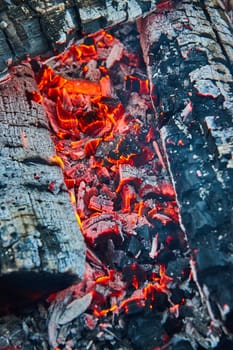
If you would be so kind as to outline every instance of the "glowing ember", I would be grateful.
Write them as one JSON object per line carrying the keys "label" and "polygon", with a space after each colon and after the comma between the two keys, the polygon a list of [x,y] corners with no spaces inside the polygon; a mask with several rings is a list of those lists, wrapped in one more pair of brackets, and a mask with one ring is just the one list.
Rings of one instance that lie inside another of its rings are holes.
{"label": "glowing ember", "polygon": [[[63,170],[66,184],[69,191],[79,224],[87,243],[87,264],[86,277],[79,288],[79,293],[92,293],[92,303],[88,311],[97,317],[106,317],[112,313],[117,314],[122,313],[131,314],[146,309],[152,312],[161,311],[170,308],[170,313],[177,314],[179,310],[179,304],[185,301],[174,304],[170,297],[177,283],[165,273],[166,267],[173,258],[175,250],[183,249],[178,221],[178,210],[175,200],[175,193],[166,173],[166,165],[156,136],[158,133],[153,123],[148,121],[148,116],[154,115],[150,94],[151,88],[147,79],[141,79],[138,65],[140,61],[139,53],[129,52],[120,41],[103,30],[88,38],[89,44],[72,45],[66,52],[44,66],[38,77],[38,84],[41,94],[33,94],[34,100],[43,104],[46,108],[57,153],[50,161],[59,164]],[[49,190],[53,191],[54,183],[49,183]],[[69,67],[75,67],[72,75]],[[123,63],[130,62],[127,69]]]}

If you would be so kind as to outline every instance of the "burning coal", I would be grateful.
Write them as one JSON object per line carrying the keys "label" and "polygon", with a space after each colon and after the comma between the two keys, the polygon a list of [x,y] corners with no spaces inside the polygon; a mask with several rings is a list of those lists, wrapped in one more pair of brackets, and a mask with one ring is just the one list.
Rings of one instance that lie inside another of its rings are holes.
{"label": "burning coal", "polygon": [[[184,309],[189,308],[190,290],[187,286],[192,282],[187,255],[187,246],[184,234],[179,225],[179,215],[174,191],[168,175],[165,162],[160,145],[159,135],[154,115],[153,104],[156,99],[154,86],[150,86],[146,76],[141,54],[135,35],[135,28],[125,26],[114,35],[101,31],[84,39],[79,44],[70,46],[65,52],[44,63],[37,77],[40,94],[35,93],[33,98],[43,104],[46,110],[51,129],[51,133],[57,152],[53,160],[61,165],[66,183],[77,218],[87,245],[87,257],[85,278],[79,285],[72,287],[72,296],[67,307],[72,311],[64,312],[57,324],[64,324],[82,314],[89,330],[110,321],[112,326],[123,334],[126,328],[132,346],[136,349],[163,349],[173,341],[173,335],[184,331]],[[103,339],[114,348],[119,349],[119,337],[109,338],[97,335],[99,345]],[[50,342],[55,347],[62,344],[54,333],[50,332]],[[153,334],[147,334],[148,321],[153,323]],[[54,306],[59,298],[66,298],[60,294],[53,300]],[[53,192],[55,184],[50,184],[49,191]],[[106,327],[102,332],[109,335]]]}

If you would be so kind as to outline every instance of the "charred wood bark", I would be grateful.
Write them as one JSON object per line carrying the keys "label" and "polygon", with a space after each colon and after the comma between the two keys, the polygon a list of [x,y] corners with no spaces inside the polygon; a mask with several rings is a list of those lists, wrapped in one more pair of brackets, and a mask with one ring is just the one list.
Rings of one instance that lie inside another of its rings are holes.
{"label": "charred wood bark", "polygon": [[18,66],[13,69],[11,81],[0,87],[0,226],[0,305],[17,303],[43,296],[63,288],[82,277],[84,265],[85,250],[83,240],[72,209],[67,191],[64,185],[62,172],[54,155],[55,151],[49,133],[45,113],[41,105],[31,101],[31,93],[37,89],[32,70],[26,66]]}
{"label": "charred wood bark", "polygon": [[53,54],[64,49],[65,46],[74,38],[80,38],[85,33],[92,33],[101,29],[126,21],[133,20],[169,1],[159,0],[151,0],[147,1],[139,0],[118,0],[114,1],[104,0],[44,0],[26,0],[22,1],[14,0],[0,0],[0,80],[4,80],[8,77],[7,68],[11,63],[25,58],[29,56],[34,57],[38,55]]}
{"label": "charred wood bark", "polygon": [[233,283],[231,277],[233,272],[232,247],[232,221],[233,137],[232,121],[233,109],[233,79],[232,75],[233,51],[233,41],[232,28],[227,20],[225,13],[217,1],[197,1],[184,1],[168,13],[153,14],[144,19],[139,20],[138,27],[141,33],[141,41],[151,83],[154,87],[152,92],[165,154],[180,206],[180,213],[181,221],[185,229],[190,246],[193,252],[193,272],[212,319],[223,321],[229,332],[233,332]]}

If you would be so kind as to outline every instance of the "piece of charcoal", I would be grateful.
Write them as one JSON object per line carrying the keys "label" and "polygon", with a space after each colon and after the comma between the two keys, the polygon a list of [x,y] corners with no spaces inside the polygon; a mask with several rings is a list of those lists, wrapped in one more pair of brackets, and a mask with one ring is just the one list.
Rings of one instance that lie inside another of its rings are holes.
{"label": "piece of charcoal", "polygon": [[191,209],[190,208],[190,212],[192,219],[192,231],[200,234],[205,234],[205,232],[212,229],[216,227],[216,222],[206,205],[207,204],[203,201],[199,201],[195,203],[194,203]]}
{"label": "piece of charcoal", "polygon": [[186,305],[181,305],[179,308],[179,315],[181,318],[192,317],[193,317],[193,311],[191,307]]}
{"label": "piece of charcoal", "polygon": [[230,332],[233,332],[233,297],[232,292],[233,288],[232,273],[232,266],[228,265],[229,266],[219,267],[209,269],[207,274],[203,274],[199,277],[201,282],[201,283],[205,285],[209,294],[209,298],[213,311],[214,309],[217,316],[219,307],[221,307],[222,310],[227,309],[229,310],[225,317],[223,317],[225,325]]}
{"label": "piece of charcoal", "polygon": [[177,234],[176,236],[176,231],[174,234],[170,234],[167,236],[165,242],[166,240],[166,245],[167,245],[169,249],[174,250],[179,249],[181,248],[180,244],[181,246],[180,238]]}
{"label": "piece of charcoal", "polygon": [[185,295],[184,291],[180,289],[177,287],[172,290],[172,294],[170,298],[173,303],[175,304],[179,304],[183,301],[182,300],[185,296]]}
{"label": "piece of charcoal", "polygon": [[226,258],[223,254],[223,253],[219,251],[215,251],[215,253],[213,256],[213,249],[206,247],[204,248],[206,249],[199,248],[198,252],[197,253],[196,258],[198,269],[198,273],[208,273],[207,269],[208,270],[213,268],[226,266],[228,262],[227,262]]}
{"label": "piece of charcoal", "polygon": [[168,317],[164,325],[164,328],[167,334],[170,336],[174,335],[175,333],[179,333],[181,331],[182,327],[182,320],[179,318],[172,317]]}
{"label": "piece of charcoal", "polygon": [[146,303],[149,307],[151,309],[161,312],[165,311],[169,306],[169,303],[167,294],[163,292],[158,291],[154,288],[152,287],[148,287],[145,292],[146,294]]}
{"label": "piece of charcoal", "polygon": [[134,183],[135,185],[139,185],[142,181],[142,173],[139,169],[128,164],[120,164],[119,167],[119,177],[120,177],[118,186],[116,190],[116,192],[120,192],[124,184],[130,183]]}
{"label": "piece of charcoal", "polygon": [[158,314],[155,316],[146,318],[141,316],[131,318],[129,321],[128,330],[128,335],[132,343],[135,350],[150,350],[157,346],[163,345],[163,331],[160,317]]}
{"label": "piece of charcoal", "polygon": [[144,304],[143,301],[136,298],[135,299],[131,298],[131,299],[125,301],[123,308],[125,313],[129,316],[138,314],[143,312],[144,308]]}
{"label": "piece of charcoal", "polygon": [[129,286],[131,285],[135,287],[136,290],[140,284],[141,285],[146,279],[146,273],[142,267],[136,263],[133,263],[133,264],[126,266],[123,270],[123,278]]}
{"label": "piece of charcoal", "polygon": [[150,230],[148,225],[144,225],[139,227],[138,228],[137,226],[136,231],[140,240],[142,241],[151,242],[151,237],[152,239],[151,235]]}
{"label": "piece of charcoal", "polygon": [[168,249],[164,249],[160,251],[157,257],[158,262],[161,264],[167,265],[170,261],[175,260],[175,256],[173,252]]}
{"label": "piece of charcoal", "polygon": [[133,257],[137,256],[143,248],[143,246],[141,242],[139,242],[139,241],[135,236],[131,236],[128,247],[128,253],[132,254]]}
{"label": "piece of charcoal", "polygon": [[121,269],[125,266],[130,264],[130,260],[131,260],[128,256],[125,251],[121,250],[115,250],[113,254],[111,259],[113,264],[117,267]]}

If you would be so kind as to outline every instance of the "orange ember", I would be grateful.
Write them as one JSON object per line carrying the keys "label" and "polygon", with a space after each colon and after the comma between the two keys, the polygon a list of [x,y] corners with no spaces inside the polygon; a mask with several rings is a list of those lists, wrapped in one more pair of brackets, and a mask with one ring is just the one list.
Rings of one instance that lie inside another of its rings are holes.
{"label": "orange ember", "polygon": [[[64,180],[70,196],[77,220],[87,244],[87,256],[86,281],[82,282],[82,292],[93,293],[93,301],[88,311],[97,317],[107,316],[111,313],[133,313],[134,307],[138,310],[146,308],[151,312],[162,308],[159,304],[164,298],[166,307],[174,280],[166,275],[165,266],[158,263],[158,257],[164,246],[169,250],[179,240],[170,233],[171,222],[177,224],[179,220],[177,204],[175,200],[175,192],[167,176],[162,176],[167,170],[160,144],[156,139],[158,132],[154,123],[150,122],[153,111],[151,98],[149,80],[140,78],[144,74],[137,74],[141,58],[139,54],[128,52],[115,37],[102,30],[78,45],[72,45],[64,53],[57,56],[54,63],[49,66],[45,65],[38,77],[39,92],[32,93],[32,98],[46,108],[57,155],[53,156],[49,161],[60,166],[64,174]],[[57,184],[52,180],[48,185],[48,190],[55,193]],[[120,45],[120,56],[111,57],[116,46]],[[178,313],[178,305],[169,304],[171,313]],[[27,147],[26,135],[22,135],[24,145]],[[35,178],[39,181],[40,175],[35,174]],[[142,255],[146,262],[141,264]],[[114,76],[122,68],[121,74]],[[177,142],[182,147],[182,139]],[[124,62],[129,62],[127,69]],[[74,73],[69,72],[74,66]],[[147,270],[146,264],[152,267]],[[110,72],[110,66],[115,68]],[[135,112],[130,103],[135,107]]]}

